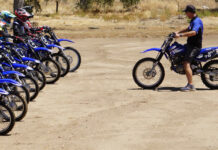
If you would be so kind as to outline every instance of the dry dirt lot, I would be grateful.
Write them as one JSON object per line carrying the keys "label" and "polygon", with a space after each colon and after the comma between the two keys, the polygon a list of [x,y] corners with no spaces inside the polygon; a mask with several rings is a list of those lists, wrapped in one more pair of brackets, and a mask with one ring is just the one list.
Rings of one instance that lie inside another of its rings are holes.
{"label": "dry dirt lot", "polygon": [[[139,52],[150,47],[160,46],[163,39],[159,38],[148,39],[132,38],[93,38],[91,39],[75,39],[76,43],[74,46],[81,51],[83,60],[81,68],[75,73],[71,73],[54,85],[49,85],[41,92],[36,101],[29,104],[29,111],[24,121],[17,123],[14,129],[9,136],[0,136],[0,150],[103,150],[218,150],[218,95],[217,90],[208,90],[201,82],[200,77],[196,76],[194,80],[198,89],[196,92],[185,93],[178,91],[178,88],[184,86],[186,83],[185,77],[176,74],[170,71],[168,61],[162,60],[166,70],[166,76],[165,80],[158,91],[139,89],[133,81],[131,74],[132,69],[136,61],[145,56]],[[218,46],[217,36],[205,37],[205,45],[210,46]]]}

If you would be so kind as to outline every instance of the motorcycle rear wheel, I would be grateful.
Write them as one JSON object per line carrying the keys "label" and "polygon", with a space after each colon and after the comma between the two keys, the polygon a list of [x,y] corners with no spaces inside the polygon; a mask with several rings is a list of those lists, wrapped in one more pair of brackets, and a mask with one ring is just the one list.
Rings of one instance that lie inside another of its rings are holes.
{"label": "motorcycle rear wheel", "polygon": [[204,65],[203,69],[204,71],[205,72],[201,73],[201,77],[202,81],[208,88],[213,89],[218,89],[218,60],[212,60],[208,62]]}

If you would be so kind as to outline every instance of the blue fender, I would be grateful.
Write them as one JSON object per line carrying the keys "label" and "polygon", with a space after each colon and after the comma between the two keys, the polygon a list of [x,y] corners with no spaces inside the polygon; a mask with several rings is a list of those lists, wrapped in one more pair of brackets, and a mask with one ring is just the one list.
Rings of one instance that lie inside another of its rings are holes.
{"label": "blue fender", "polygon": [[14,58],[15,60],[19,62],[23,62],[21,60],[15,57]]}
{"label": "blue fender", "polygon": [[51,51],[53,50],[43,47],[38,47],[34,49],[36,52],[41,51],[53,52]]}
{"label": "blue fender", "polygon": [[1,64],[6,66],[11,67],[11,65],[7,63],[4,62]]}
{"label": "blue fender", "polygon": [[13,45],[15,43],[10,42],[6,42],[6,45]]}
{"label": "blue fender", "polygon": [[58,43],[64,41],[72,43],[76,43],[74,41],[66,39],[58,39]]}
{"label": "blue fender", "polygon": [[8,94],[10,93],[5,90],[1,88],[0,89],[0,94],[3,95],[10,95]]}
{"label": "blue fender", "polygon": [[58,48],[62,49],[64,48],[55,44],[50,44],[45,46],[50,49],[55,47]]}
{"label": "blue fender", "polygon": [[[161,48],[152,48],[145,50],[140,53],[146,53],[152,51],[154,51],[161,52]],[[167,59],[168,59],[168,56],[165,54],[164,54]]]}
{"label": "blue fender", "polygon": [[22,77],[26,77],[25,76],[24,74],[17,71],[3,71],[2,74],[3,76],[13,74],[15,74]]}
{"label": "blue fender", "polygon": [[22,64],[14,63],[11,65],[15,68],[24,68],[28,70],[32,70],[34,69],[29,66]]}
{"label": "blue fender", "polygon": [[145,53],[151,51],[156,51],[160,52],[161,50],[161,48],[152,48],[145,50],[140,53]]}
{"label": "blue fender", "polygon": [[218,48],[218,47],[207,47],[209,48],[205,48],[201,49],[200,54],[206,53],[213,50],[217,50]]}
{"label": "blue fender", "polygon": [[39,64],[41,62],[39,60],[28,57],[22,57],[22,59],[25,63],[25,61],[29,61],[34,62]]}
{"label": "blue fender", "polygon": [[12,84],[16,86],[20,86],[19,87],[23,85],[19,82],[15,80],[11,79],[0,79],[0,84],[3,83],[7,83]]}

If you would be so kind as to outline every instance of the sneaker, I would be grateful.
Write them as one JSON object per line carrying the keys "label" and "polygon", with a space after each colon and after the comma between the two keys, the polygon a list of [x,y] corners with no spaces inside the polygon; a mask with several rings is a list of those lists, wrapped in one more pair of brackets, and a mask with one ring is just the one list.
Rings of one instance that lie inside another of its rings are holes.
{"label": "sneaker", "polygon": [[187,84],[185,87],[181,88],[181,91],[187,92],[188,91],[195,91],[196,90],[194,86],[195,85]]}

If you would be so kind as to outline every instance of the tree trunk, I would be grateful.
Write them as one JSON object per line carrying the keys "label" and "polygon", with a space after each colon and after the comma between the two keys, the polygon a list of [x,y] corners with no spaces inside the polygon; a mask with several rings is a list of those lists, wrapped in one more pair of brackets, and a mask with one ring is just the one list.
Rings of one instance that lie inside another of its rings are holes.
{"label": "tree trunk", "polygon": [[14,11],[19,8],[22,8],[24,5],[24,0],[14,0]]}
{"label": "tree trunk", "polygon": [[56,13],[58,13],[59,9],[59,0],[56,0]]}

